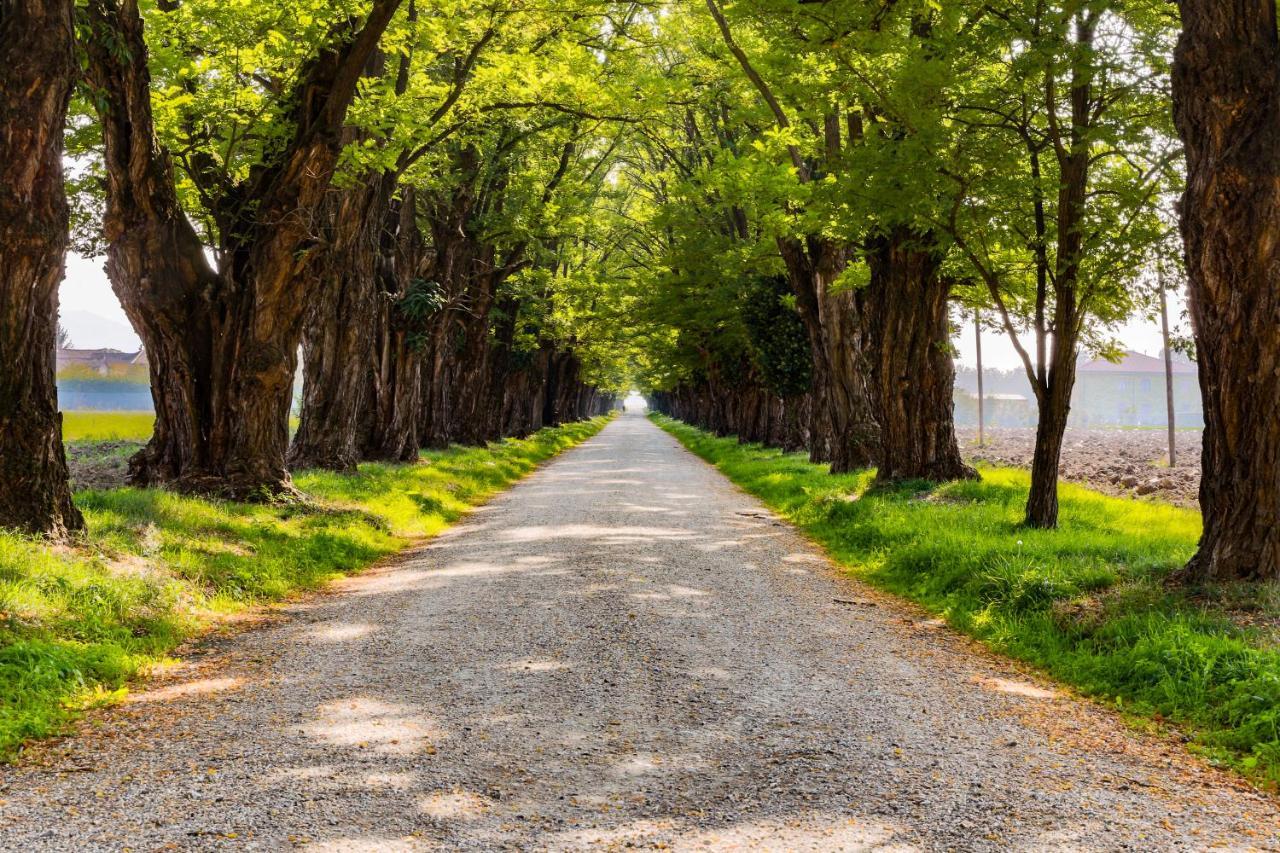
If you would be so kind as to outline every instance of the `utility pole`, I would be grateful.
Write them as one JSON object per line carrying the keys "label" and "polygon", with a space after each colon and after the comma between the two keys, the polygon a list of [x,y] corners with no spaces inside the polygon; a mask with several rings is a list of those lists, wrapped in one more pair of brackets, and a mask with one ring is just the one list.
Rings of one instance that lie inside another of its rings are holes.
{"label": "utility pole", "polygon": [[1164,284],[1164,272],[1162,263],[1157,263],[1157,271],[1165,369],[1167,412],[1168,444],[1168,463],[1171,468],[1176,465],[1176,435],[1174,389],[1166,288]]}
{"label": "utility pole", "polygon": [[974,309],[974,321],[976,348],[977,371],[978,421],[978,447],[985,446],[984,396],[983,383],[983,372],[981,334],[980,309]]}

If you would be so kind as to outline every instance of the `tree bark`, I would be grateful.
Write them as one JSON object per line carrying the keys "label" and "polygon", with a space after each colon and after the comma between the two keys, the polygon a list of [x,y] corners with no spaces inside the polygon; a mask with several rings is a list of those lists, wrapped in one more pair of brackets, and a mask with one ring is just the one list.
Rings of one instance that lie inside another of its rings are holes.
{"label": "tree bark", "polygon": [[11,0],[0,6],[0,527],[60,538],[83,527],[83,519],[72,503],[55,382],[55,362],[59,285],[63,277],[68,235],[68,208],[63,181],[63,129],[76,71],[73,41],[73,3],[68,0]]}
{"label": "tree bark", "polygon": [[415,193],[406,187],[401,198],[392,200],[385,214],[387,222],[381,232],[374,325],[374,362],[368,399],[370,403],[362,434],[362,453],[365,459],[406,462],[416,460],[419,452],[422,381],[421,376],[422,354],[409,333],[409,324],[400,307],[421,271],[425,246],[417,222]]}
{"label": "tree bark", "polygon": [[317,468],[347,472],[355,470],[361,455],[360,438],[363,418],[368,414],[369,377],[374,365],[374,340],[370,332],[376,325],[377,301],[375,279],[381,233],[388,200],[383,189],[384,175],[369,175],[355,187],[329,191],[323,225],[328,240],[307,297],[308,307],[303,337],[303,361],[304,381],[300,423],[289,450],[288,463],[292,469]]}
{"label": "tree bark", "polygon": [[1187,183],[1181,206],[1181,224],[1188,264],[1189,304],[1199,359],[1199,373],[1205,412],[1200,500],[1205,531],[1186,572],[1195,581],[1270,580],[1280,578],[1280,351],[1280,242],[1275,239],[1276,222],[1280,220],[1280,55],[1275,4],[1258,0],[1180,0],[1183,29],[1175,56],[1173,83],[1175,120],[1187,153]]}
{"label": "tree bark", "polygon": [[877,480],[883,482],[917,479],[939,482],[976,478],[977,472],[963,462],[954,430],[954,367],[951,356],[948,308],[949,286],[939,275],[941,259],[927,247],[927,239],[898,228],[886,236],[873,241],[870,256],[871,282],[858,293],[867,332],[867,360],[870,366],[870,392],[879,429],[880,447]]}
{"label": "tree bark", "polygon": [[102,122],[107,173],[107,270],[115,290],[148,351],[157,419],[152,441],[130,463],[129,481],[141,485],[167,484],[179,490],[239,499],[262,499],[296,493],[286,467],[289,407],[307,300],[299,297],[296,284],[311,277],[316,255],[316,214],[328,190],[341,145],[341,131],[361,74],[401,0],[376,0],[363,27],[336,38],[302,69],[291,92],[293,138],[221,200],[220,268],[212,270],[198,237],[178,203],[170,160],[155,138],[143,27],[136,0],[92,0],[87,8],[93,34],[87,47],[90,80],[103,94]]}
{"label": "tree bark", "polygon": [[879,450],[879,428],[874,416],[867,386],[868,378],[864,355],[863,327],[853,292],[831,293],[830,288],[843,263],[839,250],[825,241],[811,240],[804,244],[794,240],[782,240],[779,245],[797,296],[797,307],[809,335],[813,361],[813,401],[810,434],[812,461],[829,461],[832,473],[843,473],[876,464]]}
{"label": "tree bark", "polygon": [[[1031,468],[1031,484],[1026,509],[1025,523],[1031,527],[1047,529],[1057,527],[1059,511],[1058,490],[1060,457],[1069,415],[1071,391],[1074,384],[1074,351],[1067,366],[1055,364],[1048,388],[1038,407],[1038,422]],[[1063,370],[1071,372],[1069,377],[1060,375]]]}

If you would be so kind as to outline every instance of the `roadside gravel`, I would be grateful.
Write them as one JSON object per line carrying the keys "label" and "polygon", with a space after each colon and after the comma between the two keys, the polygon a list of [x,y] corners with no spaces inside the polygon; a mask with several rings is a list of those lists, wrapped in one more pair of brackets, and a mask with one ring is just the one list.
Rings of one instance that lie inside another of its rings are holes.
{"label": "roadside gravel", "polygon": [[81,736],[34,748],[24,765],[0,770],[0,850],[232,849],[385,850],[613,849],[620,848],[831,850],[1201,850],[1212,847],[1280,850],[1280,814],[1276,802],[1188,757],[1179,747],[1129,732],[1110,714],[1058,692],[901,605],[838,577],[811,545],[640,416],[623,417],[424,548],[269,616],[256,630],[212,638],[123,707],[96,714]]}

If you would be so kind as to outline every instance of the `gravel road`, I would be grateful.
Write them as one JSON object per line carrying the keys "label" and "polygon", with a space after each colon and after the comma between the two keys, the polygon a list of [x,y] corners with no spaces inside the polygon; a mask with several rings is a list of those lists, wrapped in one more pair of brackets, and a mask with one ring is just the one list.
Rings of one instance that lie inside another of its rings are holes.
{"label": "gravel road", "polygon": [[7,850],[189,849],[436,850],[672,848],[694,850],[1117,850],[1280,849],[1278,804],[1187,756],[1181,748],[1127,731],[1108,713],[1063,695],[909,609],[840,578],[808,543],[643,418],[629,414],[476,513],[426,548],[274,613],[253,629],[211,638],[123,706],[93,715],[81,736],[34,748],[26,764],[0,770],[0,846]]}

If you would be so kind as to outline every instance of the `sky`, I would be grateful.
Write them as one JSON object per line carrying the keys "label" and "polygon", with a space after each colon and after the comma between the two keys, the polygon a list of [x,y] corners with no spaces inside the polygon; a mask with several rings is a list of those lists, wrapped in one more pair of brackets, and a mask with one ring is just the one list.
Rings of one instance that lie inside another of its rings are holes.
{"label": "sky", "polygon": [[[1161,331],[1158,318],[1153,321],[1141,316],[1134,316],[1113,331],[1110,335],[1121,342],[1123,348],[1154,356],[1161,354],[1163,346]],[[1022,367],[1022,361],[1005,333],[983,329],[983,367],[1004,370]],[[975,335],[970,315],[969,322],[961,329],[961,335],[954,342],[958,350],[956,360],[957,366],[976,367]],[[1172,333],[1177,334],[1180,326],[1185,327],[1185,321],[1180,319],[1184,313],[1185,303],[1181,295],[1170,295],[1169,312]],[[1033,352],[1033,337],[1019,336],[1028,352]]]}
{"label": "sky", "polygon": [[[103,259],[89,259],[70,252],[67,259],[67,274],[60,291],[62,324],[69,331],[75,348],[112,348],[124,351],[136,351],[140,344],[108,282],[103,267]],[[1117,330],[1115,335],[1127,348],[1151,355],[1159,354],[1162,345],[1159,324],[1136,316]],[[984,330],[983,341],[984,368],[1006,369],[1019,368],[1022,364],[1006,335]],[[957,365],[971,367],[976,365],[973,327],[969,322],[955,342],[958,350]],[[1176,321],[1183,311],[1181,299],[1170,304],[1171,320]]]}
{"label": "sky", "polygon": [[82,349],[112,348],[124,351],[135,351],[140,347],[140,343],[109,284],[103,268],[104,258],[90,259],[69,251],[66,264],[66,276],[60,288],[60,321],[69,333],[74,347]]}

